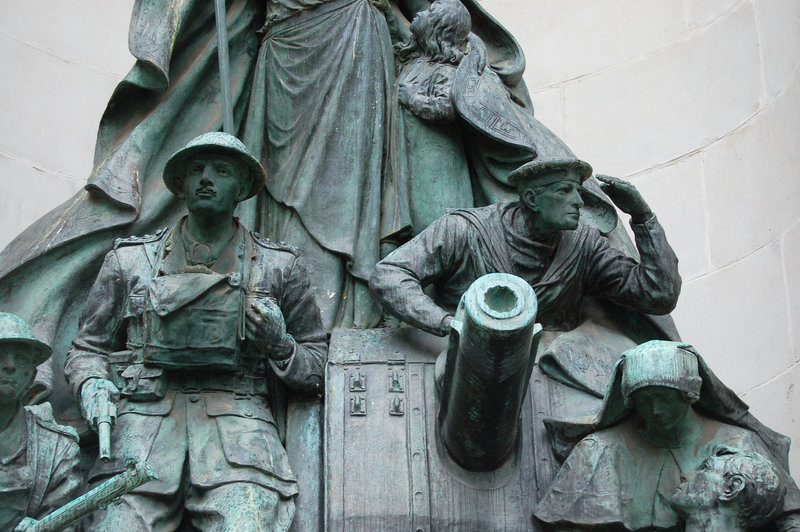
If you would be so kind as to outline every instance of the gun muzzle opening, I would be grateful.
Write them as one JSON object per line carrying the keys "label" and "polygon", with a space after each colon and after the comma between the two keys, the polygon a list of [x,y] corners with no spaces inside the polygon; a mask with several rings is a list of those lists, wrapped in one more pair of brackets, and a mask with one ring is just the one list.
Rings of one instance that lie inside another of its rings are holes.
{"label": "gun muzzle opening", "polygon": [[479,305],[482,310],[491,316],[499,319],[508,318],[518,315],[521,311],[523,307],[523,297],[515,292],[512,286],[500,284],[491,286],[487,286],[482,298],[478,298]]}

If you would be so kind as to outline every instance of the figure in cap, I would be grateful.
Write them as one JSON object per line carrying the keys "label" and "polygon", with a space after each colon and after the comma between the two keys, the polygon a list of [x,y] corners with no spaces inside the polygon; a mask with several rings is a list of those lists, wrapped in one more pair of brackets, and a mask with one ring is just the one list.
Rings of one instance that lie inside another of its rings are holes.
{"label": "figure in cap", "polygon": [[51,350],[49,346],[35,337],[31,328],[25,321],[14,315],[0,312],[0,501],[0,530],[24,530],[26,518],[39,519],[77,496],[81,483],[79,464],[78,436],[74,430],[56,423],[49,403],[33,406],[22,406],[23,397],[33,382],[36,367],[50,356]]}
{"label": "figure in cap", "polygon": [[[648,314],[666,314],[675,307],[680,288],[677,259],[651,209],[632,185],[614,178],[600,176],[605,190],[621,210],[629,213],[641,260],[637,262],[609,245],[607,239],[595,229],[579,222],[583,204],[580,184],[591,175],[591,166],[575,157],[561,141],[553,136],[540,144],[540,156],[511,173],[508,179],[517,186],[520,201],[479,208],[457,210],[437,220],[418,236],[380,261],[371,279],[371,288],[386,311],[406,322],[437,335],[448,335],[450,319],[461,295],[475,279],[488,273],[512,273],[525,279],[533,286],[540,304],[539,317],[545,327],[565,331],[573,329],[579,324],[581,305],[585,295],[592,295]],[[431,284],[436,285],[436,299],[429,297],[422,289]]]}
{"label": "figure in cap", "polygon": [[800,492],[788,473],[788,439],[768,429],[755,419],[735,393],[719,381],[692,346],[685,343],[653,340],[631,349],[621,355],[599,412],[591,422],[551,420],[547,423],[556,453],[566,460],[533,514],[556,530],[592,529],[649,530],[672,530],[682,525],[682,518],[670,502],[684,475],[697,470],[719,444],[758,454],[770,460],[787,493],[782,505],[769,513],[768,517],[777,517],[769,530],[793,530],[800,510]]}
{"label": "figure in cap", "polygon": [[[681,283],[675,255],[660,224],[635,187],[618,179],[600,176],[606,192],[622,211],[629,213],[639,257],[634,259],[592,225],[580,220],[584,204],[583,183],[591,173],[589,165],[576,157],[556,136],[542,134],[536,147],[538,156],[508,176],[517,187],[519,201],[498,203],[486,207],[455,210],[435,221],[427,229],[379,262],[369,284],[386,312],[413,326],[439,336],[447,336],[460,297],[477,278],[490,273],[511,273],[527,281],[535,291],[539,305],[537,319],[545,329],[537,353],[531,389],[538,405],[534,428],[536,445],[548,454],[543,416],[566,416],[564,409],[589,413],[597,407],[619,353],[635,345],[631,338],[671,338],[672,330],[663,328],[652,315],[667,315],[676,305]],[[543,490],[558,468],[555,459],[549,456],[536,462],[539,485]],[[554,394],[569,399],[549,401]]]}
{"label": "figure in cap", "polygon": [[111,460],[98,460],[89,475],[92,483],[121,471],[128,456],[147,460],[160,478],[122,497],[122,502],[94,515],[91,530],[175,530],[184,519],[200,530],[287,530],[292,521],[297,484],[279,434],[284,386],[299,393],[320,394],[327,341],[303,262],[292,247],[271,243],[243,228],[233,216],[238,203],[258,192],[264,186],[264,170],[237,138],[224,133],[205,133],[172,156],[163,172],[166,187],[184,200],[189,214],[173,227],[148,237],[121,240],[108,255],[90,294],[64,372],[90,426],[95,430],[105,402],[111,402],[116,424],[111,435]]}

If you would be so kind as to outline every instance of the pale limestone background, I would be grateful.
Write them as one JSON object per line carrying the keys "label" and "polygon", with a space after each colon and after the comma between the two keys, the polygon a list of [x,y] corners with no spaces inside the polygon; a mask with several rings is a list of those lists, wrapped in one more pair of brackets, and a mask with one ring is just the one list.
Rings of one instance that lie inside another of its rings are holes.
{"label": "pale limestone background", "polygon": [[[696,346],[723,380],[740,393],[763,423],[793,437],[792,471],[800,477],[800,366],[800,99],[800,0],[484,0],[484,5],[514,33],[527,53],[527,78],[538,116],[599,172],[631,179],[643,191],[662,221],[681,261],[684,288],[674,317],[684,338]],[[133,63],[127,51],[127,26],[133,0],[0,0],[0,118],[0,249],[24,227],[81,188],[90,172],[97,123],[113,88]]]}

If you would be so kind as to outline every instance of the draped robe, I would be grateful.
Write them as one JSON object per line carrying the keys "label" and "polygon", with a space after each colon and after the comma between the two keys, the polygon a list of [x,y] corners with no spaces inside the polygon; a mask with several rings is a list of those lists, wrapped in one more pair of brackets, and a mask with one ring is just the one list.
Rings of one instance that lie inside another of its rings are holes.
{"label": "draped robe", "polygon": [[[241,205],[238,213],[243,224],[275,240],[285,240],[299,247],[307,262],[325,326],[373,326],[380,316],[367,292],[365,281],[379,257],[381,197],[395,71],[385,16],[367,0],[227,0],[227,18],[235,131],[269,170],[266,191]],[[31,225],[0,254],[0,307],[28,319],[38,335],[54,347],[54,356],[39,369],[37,392],[50,387],[59,419],[83,426],[62,379],[63,363],[88,291],[116,237],[147,234],[175,223],[185,213],[182,204],[165,187],[160,176],[167,159],[196,135],[221,129],[222,121],[214,3],[203,0],[136,0],[131,21],[129,47],[137,62],[114,92],[100,123],[93,169],[85,189]],[[474,0],[464,0],[473,17],[474,32],[484,36],[494,68],[507,84],[519,85],[525,63],[518,45]]]}

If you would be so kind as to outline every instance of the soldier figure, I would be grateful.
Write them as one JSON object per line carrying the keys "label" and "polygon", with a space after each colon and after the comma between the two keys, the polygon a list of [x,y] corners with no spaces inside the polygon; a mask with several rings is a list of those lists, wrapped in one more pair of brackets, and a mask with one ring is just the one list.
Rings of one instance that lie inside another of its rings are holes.
{"label": "soldier figure", "polygon": [[56,424],[49,404],[22,407],[22,398],[33,382],[36,367],[50,356],[51,350],[49,346],[35,338],[29,325],[13,314],[0,313],[0,501],[0,530],[24,530],[26,518],[39,518],[58,508],[77,496],[81,483],[78,455],[78,436],[74,429]]}
{"label": "soldier figure", "polygon": [[163,173],[167,189],[185,200],[189,214],[170,229],[152,236],[119,241],[107,256],[89,297],[64,371],[89,425],[94,429],[105,416],[117,421],[111,436],[111,461],[98,460],[90,474],[90,481],[122,471],[125,458],[147,459],[160,478],[124,496],[121,503],[95,514],[91,530],[175,530],[185,522],[201,530],[287,530],[293,518],[296,482],[279,434],[283,385],[296,392],[320,394],[327,347],[325,335],[303,263],[291,247],[274,244],[244,229],[233,216],[237,204],[264,189],[265,171],[238,139],[225,133],[208,133],[196,138],[170,158]]}
{"label": "soldier figure", "polygon": [[685,532],[745,532],[765,525],[783,505],[786,489],[775,466],[761,454],[723,445],[717,445],[709,458],[703,461],[697,469],[681,477],[681,483],[672,494],[670,504],[686,521]]}

